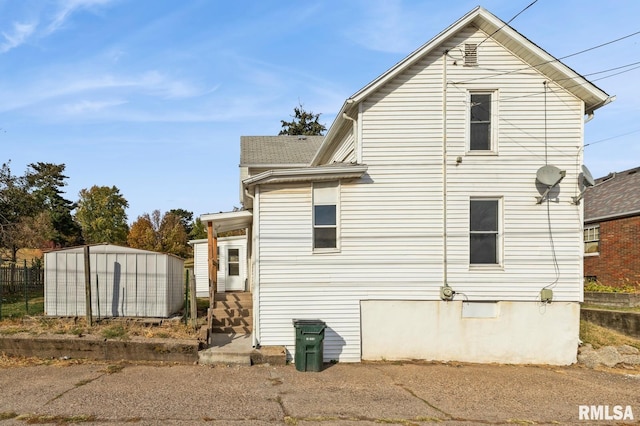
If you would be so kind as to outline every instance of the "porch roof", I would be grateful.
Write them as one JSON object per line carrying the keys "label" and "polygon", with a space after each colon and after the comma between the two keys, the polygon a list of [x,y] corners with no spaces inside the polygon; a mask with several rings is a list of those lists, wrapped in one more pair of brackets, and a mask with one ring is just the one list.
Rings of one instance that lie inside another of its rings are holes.
{"label": "porch roof", "polygon": [[244,210],[240,211],[230,212],[224,212],[208,214],[204,214],[199,217],[202,222],[207,224],[211,222],[215,237],[220,233],[249,228],[251,226],[253,215],[250,211]]}

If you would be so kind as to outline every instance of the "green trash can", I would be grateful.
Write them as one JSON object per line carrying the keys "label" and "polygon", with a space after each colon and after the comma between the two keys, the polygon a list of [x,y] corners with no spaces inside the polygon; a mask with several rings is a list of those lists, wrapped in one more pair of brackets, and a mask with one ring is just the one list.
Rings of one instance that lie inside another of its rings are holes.
{"label": "green trash can", "polygon": [[322,370],[323,360],[323,344],[326,325],[322,320],[314,320],[294,319],[293,323],[296,333],[295,359],[294,357],[295,366],[298,371],[311,371],[318,372]]}

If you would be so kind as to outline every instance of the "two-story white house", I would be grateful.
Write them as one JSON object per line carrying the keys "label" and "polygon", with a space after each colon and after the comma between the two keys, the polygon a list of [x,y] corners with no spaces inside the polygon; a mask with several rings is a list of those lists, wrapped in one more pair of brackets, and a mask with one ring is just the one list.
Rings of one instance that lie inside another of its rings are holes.
{"label": "two-story white house", "polygon": [[[202,215],[212,231],[248,227],[248,289],[253,297],[253,340],[255,345],[283,345],[293,355],[296,341],[291,319],[319,319],[325,321],[324,360],[343,361],[413,359],[485,362],[569,364],[576,361],[582,293],[582,205],[571,200],[580,192],[580,168],[584,122],[611,97],[486,10],[477,7],[346,100],[323,140],[309,158],[295,161],[282,154],[282,160],[270,167],[271,159],[254,159],[242,172],[243,212]],[[305,153],[316,138],[296,141]],[[242,148],[245,156],[255,155],[256,145]]]}

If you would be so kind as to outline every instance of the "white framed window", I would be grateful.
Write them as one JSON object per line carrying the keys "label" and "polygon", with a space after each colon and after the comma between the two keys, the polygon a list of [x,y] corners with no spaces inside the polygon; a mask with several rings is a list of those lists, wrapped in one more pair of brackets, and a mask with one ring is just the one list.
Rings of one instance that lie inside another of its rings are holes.
{"label": "white framed window", "polygon": [[584,255],[595,255],[599,254],[600,234],[600,228],[598,223],[594,225],[589,225],[584,227],[583,235],[584,245]]}
{"label": "white framed window", "polygon": [[336,180],[329,182],[321,182],[313,184],[313,250],[316,252],[337,251],[339,247],[339,225],[338,221],[339,215],[339,184]]}
{"label": "white framed window", "polygon": [[501,200],[498,198],[471,198],[469,206],[469,260],[471,265],[499,265],[501,262]]}
{"label": "white framed window", "polygon": [[467,149],[469,153],[482,154],[490,153],[491,154],[497,153],[497,91],[468,91],[468,142]]}

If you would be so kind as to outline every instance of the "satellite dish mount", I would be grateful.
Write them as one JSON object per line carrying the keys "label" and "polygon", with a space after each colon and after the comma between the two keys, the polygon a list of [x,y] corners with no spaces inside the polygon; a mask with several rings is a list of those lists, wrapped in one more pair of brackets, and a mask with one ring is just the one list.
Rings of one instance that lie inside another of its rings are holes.
{"label": "satellite dish mount", "polygon": [[541,204],[542,202],[547,196],[552,189],[559,184],[566,175],[566,171],[560,169],[554,166],[550,165],[546,165],[539,168],[536,174],[536,180],[547,187],[545,191],[540,197],[536,197],[537,203],[535,204]]}
{"label": "satellite dish mount", "polygon": [[595,185],[595,181],[593,177],[588,168],[584,165],[581,165],[582,171],[580,174],[579,179],[580,184],[582,187],[580,194],[578,196],[572,197],[573,203],[578,206],[585,193],[587,188]]}

